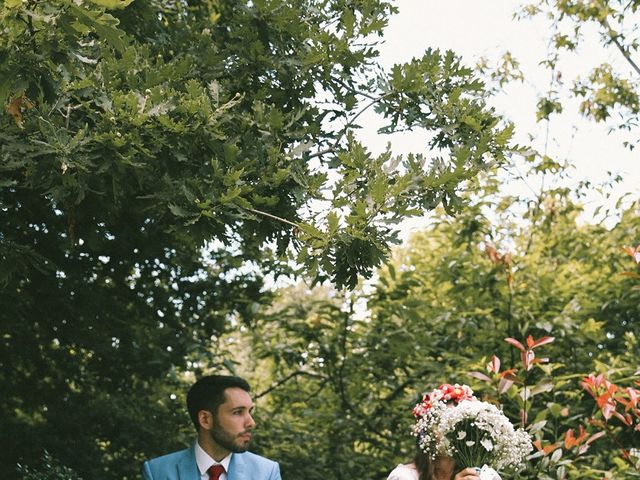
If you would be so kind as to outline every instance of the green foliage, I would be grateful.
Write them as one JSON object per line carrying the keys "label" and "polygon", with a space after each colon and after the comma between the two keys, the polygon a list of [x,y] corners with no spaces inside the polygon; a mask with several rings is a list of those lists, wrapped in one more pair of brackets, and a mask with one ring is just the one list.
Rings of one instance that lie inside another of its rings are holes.
{"label": "green foliage", "polygon": [[43,479],[50,480],[83,480],[73,470],[60,464],[56,459],[52,458],[46,450],[42,457],[42,466],[38,469],[27,467],[29,466],[18,465],[18,470],[23,480],[39,480]]}
{"label": "green foliage", "polygon": [[621,78],[614,73],[611,66],[606,64],[595,68],[585,81],[577,82],[574,88],[574,92],[577,96],[585,98],[580,105],[581,113],[598,121],[604,121],[617,109],[623,108],[625,116],[636,115],[640,112],[640,104],[636,87],[632,82],[627,79]]}
{"label": "green foliage", "polygon": [[[602,46],[610,49],[617,57],[616,68],[607,63],[593,66],[590,72],[584,72],[569,84],[569,93],[581,100],[579,109],[582,114],[599,122],[606,122],[615,128],[630,130],[637,124],[640,109],[638,100],[639,88],[637,77],[640,73],[638,58],[640,44],[637,37],[638,1],[553,1],[541,0],[521,7],[520,17],[546,16],[550,24],[550,48],[546,59],[542,63],[551,71],[553,79],[548,93],[539,99],[537,120],[547,120],[552,113],[562,112],[562,105],[558,98],[558,90],[563,87],[560,59],[571,53],[576,54],[592,36],[593,26],[600,35],[599,41]],[[633,149],[637,139],[633,139],[626,144]]]}
{"label": "green foliage", "polygon": [[[453,53],[429,50],[421,57],[384,73],[376,63],[376,42],[395,7],[386,1],[238,0],[175,2],[6,0],[0,7],[0,362],[7,367],[0,374],[0,464],[10,480],[17,464],[31,463],[46,448],[45,468],[22,467],[21,475],[121,479],[137,478],[142,459],[182,447],[193,438],[183,406],[185,385],[203,371],[237,371],[253,378],[261,408],[257,449],[281,461],[285,478],[378,478],[411,455],[410,410],[420,391],[482,368],[494,353],[510,368],[518,367],[517,355],[503,337],[557,336],[547,348],[553,363],[539,365],[503,390],[497,377],[475,385],[488,397],[494,393],[515,421],[526,411],[539,441],[552,443],[596,414],[591,399],[580,392],[575,380],[592,371],[608,371],[617,382],[635,360],[639,291],[630,285],[619,249],[638,240],[639,212],[630,209],[614,229],[576,223],[580,209],[566,189],[552,189],[527,206],[499,195],[493,167],[504,162],[512,130],[484,105],[484,85]],[[594,478],[631,473],[608,442],[599,441],[567,463],[562,448],[540,456],[521,478]],[[574,90],[589,102],[584,113],[602,118],[625,106],[630,126],[637,112],[635,83],[603,67]],[[429,152],[372,155],[354,136],[359,116],[371,107],[384,118],[380,134],[421,129]],[[441,207],[456,218],[441,216],[379,271],[374,288],[366,294],[355,288],[388,258],[399,220]],[[263,275],[306,274],[315,284],[328,280],[353,292],[267,291]],[[624,13],[610,3],[558,2],[563,18],[603,22]],[[532,155],[532,171],[562,174],[562,164]],[[563,108],[553,96],[541,102],[542,119]],[[506,56],[501,78],[518,78],[516,61]],[[579,39],[556,34],[557,48],[576,48]],[[628,62],[636,47],[632,40],[622,45]],[[616,45],[630,37],[607,30]],[[618,428],[610,438],[629,436]]]}
{"label": "green foliage", "polygon": [[[638,337],[639,292],[627,276],[631,264],[620,248],[638,238],[640,215],[636,204],[613,229],[578,223],[579,206],[569,190],[549,190],[541,195],[540,206],[501,195],[495,176],[479,177],[471,194],[475,201],[455,218],[436,216],[427,230],[414,236],[406,248],[398,249],[368,294],[357,291],[346,297],[331,292],[309,291],[302,287],[281,291],[268,315],[258,320],[249,336],[256,357],[247,370],[269,395],[261,409],[269,436],[261,446],[271,455],[280,459],[285,476],[315,479],[330,474],[339,478],[383,478],[397,462],[409,461],[415,446],[410,433],[411,409],[421,393],[443,382],[469,382],[482,398],[502,404],[513,423],[524,423],[540,446],[523,472],[502,478],[537,479],[574,479],[633,478],[634,471],[620,455],[614,439],[616,434],[629,449],[637,441],[613,424],[612,436],[602,437],[590,420],[596,411],[592,398],[583,391],[579,381],[590,372],[608,371],[615,378],[635,375],[637,347],[630,340]],[[562,168],[543,158],[532,162],[531,171]],[[520,351],[503,340],[508,337],[518,339],[530,353],[521,358]],[[492,355],[499,357],[502,366],[496,370]],[[524,340],[531,333],[533,348]]]}
{"label": "green foliage", "polygon": [[[434,146],[450,149],[450,158],[425,171],[411,171],[416,183],[411,185],[392,169],[380,170],[386,156],[378,161],[377,176],[400,186],[386,204],[369,206],[368,177],[361,178],[362,189],[345,177],[331,197],[330,209],[358,219],[356,229],[342,228],[328,239],[319,262],[303,248],[296,258],[307,268],[333,278],[337,285],[354,286],[359,272],[368,275],[387,253],[394,236],[387,225],[388,210],[398,218],[443,203],[457,210],[457,185],[486,166],[487,157],[500,162],[510,134],[497,128],[498,118],[485,108],[478,94],[482,86],[452,53],[429,52],[421,63],[407,66],[400,79],[397,72],[370,77],[376,52],[371,45],[357,43],[361,37],[380,33],[392,6],[372,0],[359,7],[357,16],[340,3],[271,1],[248,6],[235,2],[168,6],[102,2],[79,6],[72,2],[4,7],[2,17],[11,32],[3,41],[3,61],[0,67],[6,80],[0,93],[0,101],[7,102],[5,158],[23,151],[21,161],[3,167],[13,186],[28,184],[30,188],[41,188],[65,218],[75,206],[107,200],[116,205],[136,205],[164,231],[182,229],[198,244],[213,239],[242,244],[247,259],[259,258],[256,250],[266,243],[276,242],[280,253],[286,251],[298,231],[302,243],[315,243],[308,230],[320,226],[311,218],[301,218],[302,209],[310,200],[324,198],[328,170],[348,177],[359,148],[348,135],[358,115],[372,104],[392,121],[386,132],[396,131],[401,111],[407,127],[421,127],[438,135]],[[337,107],[317,107],[316,89],[333,100]],[[309,159],[318,157],[326,168],[310,171]],[[344,191],[354,200],[354,211],[344,205]],[[99,6],[125,9],[109,13]],[[145,20],[143,30],[133,19]],[[48,162],[34,160],[47,155]],[[396,195],[405,201],[391,202]]]}
{"label": "green foliage", "polygon": [[[444,205],[451,213],[461,210],[460,185],[494,162],[503,163],[511,132],[483,102],[482,84],[451,53],[427,52],[423,59],[385,73],[376,63],[376,43],[396,7],[382,0],[352,2],[315,0],[207,1],[6,1],[0,4],[0,300],[0,363],[12,366],[0,372],[0,440],[0,464],[11,473],[15,464],[37,458],[43,448],[86,478],[137,478],[141,459],[184,445],[191,436],[180,399],[189,373],[234,367],[212,343],[227,330],[250,324],[260,306],[271,301],[262,277],[302,273],[352,288],[383,262],[395,240],[399,220]],[[384,132],[420,127],[442,155],[431,165],[420,152],[402,159],[389,152],[375,158],[353,138],[359,116],[372,107],[389,123]]]}
{"label": "green foliage", "polygon": [[524,74],[520,68],[520,62],[509,52],[505,52],[495,65],[489,65],[489,60],[485,57],[481,57],[477,66],[478,71],[486,75],[501,88],[510,82],[515,81],[524,82]]}
{"label": "green foliage", "polygon": [[541,98],[538,102],[537,107],[536,118],[538,121],[543,120],[548,120],[550,116],[554,113],[561,113],[563,108],[561,102],[556,99],[548,98]]}

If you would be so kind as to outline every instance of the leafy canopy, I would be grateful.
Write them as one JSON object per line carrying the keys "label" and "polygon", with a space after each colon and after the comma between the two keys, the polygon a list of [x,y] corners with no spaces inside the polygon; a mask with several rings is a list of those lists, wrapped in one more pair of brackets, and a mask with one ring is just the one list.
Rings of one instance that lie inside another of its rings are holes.
{"label": "leafy canopy", "polygon": [[[181,1],[81,0],[5,1],[0,4],[0,302],[0,362],[13,366],[0,374],[0,431],[17,433],[1,436],[0,459],[6,473],[18,462],[38,457],[42,447],[87,478],[136,478],[140,459],[180,445],[179,425],[187,425],[179,402],[185,371],[220,365],[221,357],[206,358],[212,338],[229,328],[250,322],[258,306],[269,301],[262,275],[300,272],[350,288],[382,262],[395,238],[397,221],[443,204],[450,213],[462,210],[461,183],[503,159],[511,132],[484,103],[482,85],[452,52],[427,51],[422,57],[384,72],[376,63],[376,45],[395,6],[383,0],[207,0]],[[372,107],[386,122],[381,134],[403,129],[423,129],[426,150],[401,159],[390,151],[376,157],[354,138],[358,117]],[[79,456],[75,444],[85,445]]]}

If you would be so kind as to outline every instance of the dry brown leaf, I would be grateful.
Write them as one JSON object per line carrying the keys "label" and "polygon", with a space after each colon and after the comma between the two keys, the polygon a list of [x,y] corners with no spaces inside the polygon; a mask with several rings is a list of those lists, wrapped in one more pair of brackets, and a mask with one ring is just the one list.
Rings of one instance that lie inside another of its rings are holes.
{"label": "dry brown leaf", "polygon": [[24,111],[33,107],[33,105],[23,93],[19,96],[13,98],[6,106],[6,110],[9,114],[13,116],[14,120],[19,128],[24,128],[22,120]]}

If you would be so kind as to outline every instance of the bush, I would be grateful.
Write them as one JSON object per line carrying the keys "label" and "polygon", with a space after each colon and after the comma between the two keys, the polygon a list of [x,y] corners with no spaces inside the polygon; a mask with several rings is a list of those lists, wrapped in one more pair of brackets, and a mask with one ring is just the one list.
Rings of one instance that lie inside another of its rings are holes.
{"label": "bush", "polygon": [[68,467],[62,465],[45,450],[41,459],[41,465],[37,468],[30,467],[26,465],[18,464],[17,468],[20,480],[84,480],[75,471]]}

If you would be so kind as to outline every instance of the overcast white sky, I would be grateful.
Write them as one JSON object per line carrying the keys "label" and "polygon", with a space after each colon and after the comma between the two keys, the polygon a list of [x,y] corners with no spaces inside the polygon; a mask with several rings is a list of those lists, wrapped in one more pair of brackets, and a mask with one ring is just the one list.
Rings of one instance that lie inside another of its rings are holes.
{"label": "overcast white sky", "polygon": [[[508,49],[520,61],[526,80],[523,84],[513,85],[492,100],[498,111],[515,122],[517,129],[516,140],[520,143],[527,143],[529,134],[536,136],[533,144],[539,151],[543,149],[546,124],[535,122],[535,107],[538,94],[549,89],[549,73],[537,64],[545,57],[548,28],[544,19],[514,21],[513,14],[521,3],[513,0],[398,0],[400,12],[392,18],[385,36],[385,43],[380,47],[382,64],[386,67],[420,57],[427,48],[451,49],[463,57],[466,64],[473,65],[483,56],[495,61]],[[563,115],[554,117],[550,125],[548,151],[551,156],[561,160],[567,159],[576,165],[573,182],[586,179],[596,183],[606,180],[608,170],[622,174],[624,181],[618,188],[617,194],[632,191],[637,198],[640,193],[640,159],[637,152],[632,152],[622,146],[625,137],[621,134],[607,134],[606,126],[582,119],[577,112],[576,103],[567,102]],[[375,116],[364,115],[361,124],[365,127],[359,136],[370,150],[377,153],[383,150],[388,141],[392,143],[394,153],[424,152],[426,140],[423,134],[403,134],[392,137],[376,135]],[[569,81],[579,74],[585,75],[599,62],[607,61],[625,67],[616,51],[602,49],[594,33],[593,41],[589,42],[575,55],[565,58],[562,62],[563,78]],[[594,204],[600,203],[599,198],[589,200]],[[640,139],[640,131],[631,132]]]}

